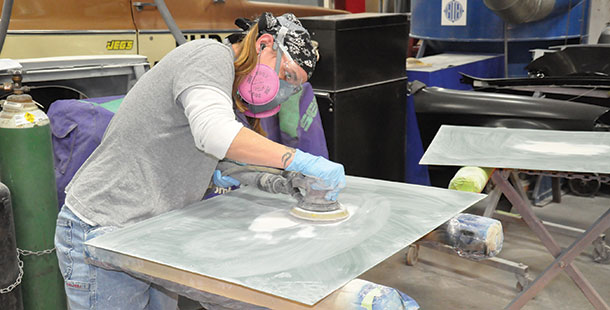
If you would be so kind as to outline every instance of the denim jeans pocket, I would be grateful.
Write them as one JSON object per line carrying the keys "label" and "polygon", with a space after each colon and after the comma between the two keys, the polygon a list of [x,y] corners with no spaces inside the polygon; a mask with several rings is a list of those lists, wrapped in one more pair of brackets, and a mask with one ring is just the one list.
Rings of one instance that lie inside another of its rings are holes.
{"label": "denim jeans pocket", "polygon": [[68,220],[64,219],[60,217],[57,221],[55,236],[55,239],[54,239],[60,270],[64,279],[67,280],[71,277],[73,269],[73,261],[71,253],[74,249],[72,241],[72,222]]}
{"label": "denim jeans pocket", "polygon": [[70,288],[82,291],[89,291],[90,286],[88,274],[88,267],[84,264],[83,257],[83,247],[82,243],[83,235],[83,226],[86,225],[79,220],[68,208],[64,206],[58,216],[55,235],[55,245],[58,259],[59,267],[65,282],[66,289]]}

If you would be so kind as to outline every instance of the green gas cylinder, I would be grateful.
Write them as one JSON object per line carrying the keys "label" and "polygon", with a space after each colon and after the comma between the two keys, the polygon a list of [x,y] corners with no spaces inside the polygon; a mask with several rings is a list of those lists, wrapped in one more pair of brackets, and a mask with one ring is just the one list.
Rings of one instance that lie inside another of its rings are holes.
{"label": "green gas cylinder", "polygon": [[54,235],[58,210],[58,206],[54,172],[53,155],[50,125],[48,117],[27,94],[10,95],[2,104],[3,109],[0,113],[0,179],[9,189],[12,199],[16,239],[18,248],[25,251],[21,257],[24,263],[24,274],[21,285],[24,310],[43,309],[66,309],[65,291],[54,248]]}

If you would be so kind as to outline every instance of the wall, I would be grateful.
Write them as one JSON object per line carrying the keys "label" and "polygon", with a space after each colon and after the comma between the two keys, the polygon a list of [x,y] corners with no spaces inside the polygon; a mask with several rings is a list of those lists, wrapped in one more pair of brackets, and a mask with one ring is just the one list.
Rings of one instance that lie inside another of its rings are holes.
{"label": "wall", "polygon": [[597,43],[600,34],[605,27],[606,23],[610,22],[610,0],[591,0],[591,4],[590,19],[588,31],[589,35],[589,43]]}

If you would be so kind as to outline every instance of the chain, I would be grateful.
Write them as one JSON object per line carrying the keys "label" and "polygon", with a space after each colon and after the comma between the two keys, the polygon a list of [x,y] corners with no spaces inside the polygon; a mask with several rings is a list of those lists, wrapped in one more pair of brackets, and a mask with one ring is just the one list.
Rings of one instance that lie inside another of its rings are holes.
{"label": "chain", "polygon": [[55,251],[55,248],[50,248],[52,249],[48,249],[39,251],[31,251],[27,250],[17,249],[18,254],[20,254],[24,256],[28,256],[32,255],[41,256],[46,254],[50,254]]}
{"label": "chain", "polygon": [[20,258],[20,253],[18,248],[17,250],[17,257],[18,263],[19,273],[15,282],[7,287],[5,288],[0,289],[0,294],[6,294],[10,292],[21,283],[22,279],[24,273],[23,268],[24,265],[22,260]]}
{"label": "chain", "polygon": [[5,294],[9,293],[17,287],[22,281],[24,273],[24,264],[20,257],[21,256],[27,256],[34,255],[39,256],[49,254],[56,250],[54,248],[38,251],[24,250],[17,248],[17,257],[19,273],[15,282],[7,287],[0,289],[0,294]]}

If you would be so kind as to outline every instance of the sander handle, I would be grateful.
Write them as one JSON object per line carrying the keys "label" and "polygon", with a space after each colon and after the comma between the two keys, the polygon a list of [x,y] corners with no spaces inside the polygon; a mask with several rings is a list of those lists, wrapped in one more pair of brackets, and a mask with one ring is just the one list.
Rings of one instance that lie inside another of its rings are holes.
{"label": "sander handle", "polygon": [[300,173],[287,171],[279,169],[262,166],[252,165],[244,165],[231,161],[223,160],[218,163],[217,168],[223,175],[232,177],[238,180],[242,184],[246,186],[254,186],[263,191],[271,193],[278,193],[291,195],[299,201],[304,198],[298,189],[294,187],[292,180],[299,175],[306,179],[306,177]]}
{"label": "sander handle", "polygon": [[319,183],[319,179],[305,175],[299,172],[289,171],[262,166],[250,165],[243,165],[232,161],[224,160],[218,163],[217,167],[223,175],[232,177],[238,180],[242,184],[246,186],[255,186],[260,190],[267,192],[276,194],[278,193],[290,195],[298,201],[298,205],[304,209],[325,211],[331,208],[335,208],[336,201],[328,201],[325,197],[329,190],[316,190],[314,184]]}

